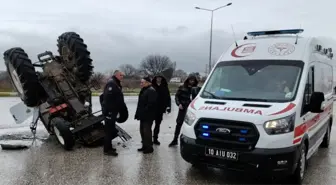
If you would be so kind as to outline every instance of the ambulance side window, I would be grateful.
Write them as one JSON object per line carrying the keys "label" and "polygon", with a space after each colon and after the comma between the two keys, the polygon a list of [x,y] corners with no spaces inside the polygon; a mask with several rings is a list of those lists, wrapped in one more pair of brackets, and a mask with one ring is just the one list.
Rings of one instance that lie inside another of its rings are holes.
{"label": "ambulance side window", "polygon": [[314,67],[311,67],[309,70],[308,76],[305,87],[304,95],[303,99],[303,103],[302,107],[301,116],[305,115],[308,111],[309,113],[309,108],[310,98],[312,94],[314,91]]}

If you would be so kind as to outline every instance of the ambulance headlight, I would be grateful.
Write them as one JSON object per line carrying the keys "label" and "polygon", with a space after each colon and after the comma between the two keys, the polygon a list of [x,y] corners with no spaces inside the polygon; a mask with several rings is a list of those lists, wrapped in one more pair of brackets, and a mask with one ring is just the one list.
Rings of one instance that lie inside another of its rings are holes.
{"label": "ambulance headlight", "polygon": [[294,129],[295,117],[295,113],[287,117],[275,120],[272,120],[268,121],[264,124],[264,128],[267,134],[272,135],[288,133],[293,131]]}
{"label": "ambulance headlight", "polygon": [[184,121],[187,125],[191,126],[194,122],[196,119],[196,115],[190,111],[188,110],[185,117]]}

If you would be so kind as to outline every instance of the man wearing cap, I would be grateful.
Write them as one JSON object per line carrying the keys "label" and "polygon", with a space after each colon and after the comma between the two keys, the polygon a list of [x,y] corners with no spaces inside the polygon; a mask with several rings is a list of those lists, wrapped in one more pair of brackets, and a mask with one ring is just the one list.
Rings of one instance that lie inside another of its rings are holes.
{"label": "man wearing cap", "polygon": [[152,136],[152,126],[155,119],[157,106],[157,94],[155,90],[152,86],[151,83],[151,79],[148,77],[144,77],[141,81],[140,85],[142,89],[141,90],[139,96],[137,107],[135,115],[135,119],[140,121],[140,133],[142,141],[142,147],[138,149],[139,152],[143,152],[144,154],[148,154],[153,152],[154,151],[153,147]]}

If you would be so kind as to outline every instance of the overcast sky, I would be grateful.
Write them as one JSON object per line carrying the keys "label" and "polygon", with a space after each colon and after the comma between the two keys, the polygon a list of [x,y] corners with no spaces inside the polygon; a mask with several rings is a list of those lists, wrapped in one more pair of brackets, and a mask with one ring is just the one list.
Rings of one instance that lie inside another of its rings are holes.
{"label": "overcast sky", "polygon": [[[212,9],[232,2],[224,0],[58,0],[54,1],[42,0],[11,0],[2,2],[0,9],[0,54],[10,47],[19,46],[24,48],[32,60],[37,60],[36,55],[46,50],[56,51],[56,39],[62,32],[75,31],[79,33],[86,42],[94,60],[95,71],[105,71],[109,69],[114,69],[124,63],[128,63],[138,66],[140,62],[146,55],[158,53],[169,56],[172,60],[177,62],[177,68],[181,68],[189,72],[196,71],[204,72],[205,66],[208,62],[209,46],[210,12],[202,11],[194,9],[195,6]],[[213,59],[217,59],[224,50],[233,42],[231,24],[240,40],[241,36],[245,32],[266,29],[305,28],[304,35],[318,35],[336,38],[335,13],[336,0],[234,0],[232,6],[216,11],[214,17]],[[0,71],[5,69],[3,60],[0,64]]]}

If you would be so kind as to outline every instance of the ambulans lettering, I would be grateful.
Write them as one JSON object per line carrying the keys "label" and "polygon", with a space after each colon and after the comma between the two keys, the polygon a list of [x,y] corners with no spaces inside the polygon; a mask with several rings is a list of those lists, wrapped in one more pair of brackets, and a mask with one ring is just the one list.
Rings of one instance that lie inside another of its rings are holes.
{"label": "ambulans lettering", "polygon": [[228,107],[212,106],[202,106],[198,109],[201,110],[215,110],[219,111],[236,112],[247,113],[251,114],[255,114],[262,115],[262,111],[260,110],[251,109],[241,108]]}

